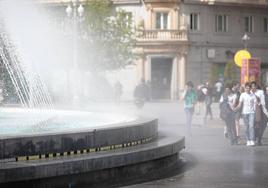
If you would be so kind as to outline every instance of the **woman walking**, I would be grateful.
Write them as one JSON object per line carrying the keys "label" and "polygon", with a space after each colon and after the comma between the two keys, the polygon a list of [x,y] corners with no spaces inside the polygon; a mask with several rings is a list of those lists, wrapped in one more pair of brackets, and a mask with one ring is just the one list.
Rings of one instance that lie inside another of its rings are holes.
{"label": "woman walking", "polygon": [[220,99],[220,106],[221,114],[225,113],[222,116],[222,117],[225,122],[227,130],[228,137],[230,140],[230,144],[232,145],[236,145],[237,143],[237,137],[235,123],[235,112],[233,111],[236,100],[236,94],[233,93],[230,85],[226,85],[225,88],[225,90]]}
{"label": "woman walking", "polygon": [[192,115],[193,116],[194,111],[194,107],[196,103],[197,99],[197,95],[194,89],[193,83],[190,81],[188,81],[186,85],[186,88],[183,95],[184,105],[184,110],[186,114],[186,118],[187,134],[190,135],[191,135]]}
{"label": "woman walking", "polygon": [[259,89],[257,83],[253,81],[252,83],[251,81],[251,92],[256,96],[258,104],[259,105],[255,106],[255,127],[254,125],[255,131],[255,138],[258,145],[262,145],[262,141],[263,133],[267,123],[266,117],[267,111],[266,107],[265,94],[263,90]]}
{"label": "woman walking", "polygon": [[[239,82],[234,82],[232,88],[233,93],[236,95],[236,101],[234,107],[235,107],[239,104],[239,100],[241,93],[245,92],[244,91],[244,87],[242,86],[240,86]],[[240,125],[241,111],[241,107],[239,110],[235,112],[235,117],[236,131],[237,137],[239,140],[240,136]]]}
{"label": "woman walking", "polygon": [[207,81],[206,86],[206,88],[204,88],[205,98],[205,102],[206,110],[204,120],[204,124],[208,123],[207,122],[207,116],[210,115],[210,120],[214,119],[213,118],[212,109],[211,111],[212,99],[212,88],[211,88],[209,83]]}

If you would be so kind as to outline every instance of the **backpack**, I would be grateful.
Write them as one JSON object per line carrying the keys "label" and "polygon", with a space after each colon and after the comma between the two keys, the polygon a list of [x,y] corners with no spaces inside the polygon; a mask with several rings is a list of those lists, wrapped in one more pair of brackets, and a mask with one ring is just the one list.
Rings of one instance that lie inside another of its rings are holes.
{"label": "backpack", "polygon": [[226,121],[229,115],[233,112],[230,106],[229,107],[228,98],[226,95],[223,95],[223,102],[221,102],[219,108],[220,106],[220,118],[225,121]]}
{"label": "backpack", "polygon": [[202,88],[200,88],[199,90],[198,88],[197,95],[197,100],[200,102],[204,102],[205,100],[205,95],[202,91]]}

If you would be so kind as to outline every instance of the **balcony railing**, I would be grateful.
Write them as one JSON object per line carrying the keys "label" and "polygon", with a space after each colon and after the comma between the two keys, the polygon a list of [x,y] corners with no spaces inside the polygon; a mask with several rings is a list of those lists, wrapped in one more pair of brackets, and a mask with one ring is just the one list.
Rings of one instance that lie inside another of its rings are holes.
{"label": "balcony railing", "polygon": [[186,41],[187,39],[187,31],[185,30],[139,30],[137,33],[137,40],[140,41],[149,41],[154,40],[163,41]]}

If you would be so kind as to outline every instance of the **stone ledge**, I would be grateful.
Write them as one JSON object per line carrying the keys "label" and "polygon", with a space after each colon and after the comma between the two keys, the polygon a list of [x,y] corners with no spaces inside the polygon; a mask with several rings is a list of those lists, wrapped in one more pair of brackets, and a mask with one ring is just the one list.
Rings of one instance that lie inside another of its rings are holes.
{"label": "stone ledge", "polygon": [[82,173],[87,173],[102,170],[128,166],[150,161],[152,162],[159,159],[178,154],[185,146],[185,142],[184,137],[179,137],[174,135],[164,136],[159,136],[158,140],[154,141],[154,142],[129,148],[122,148],[117,150],[109,151],[102,151],[97,153],[78,155],[80,156],[68,156],[50,159],[46,159],[30,161],[20,162],[11,162],[1,163],[0,170],[0,186],[2,182],[2,184],[21,181],[37,180],[51,178],[56,178],[60,176],[76,175]]}
{"label": "stone ledge", "polygon": [[0,137],[0,159],[16,158],[22,156],[46,155],[56,153],[61,153],[73,151],[80,150],[95,148],[99,149],[100,148],[115,145],[129,143],[149,138],[156,138],[157,136],[158,125],[156,119],[151,119],[141,118],[132,122],[116,124],[111,127],[107,128],[103,128],[84,130],[79,131],[75,132],[64,132],[52,134],[36,135],[32,136],[8,137]]}

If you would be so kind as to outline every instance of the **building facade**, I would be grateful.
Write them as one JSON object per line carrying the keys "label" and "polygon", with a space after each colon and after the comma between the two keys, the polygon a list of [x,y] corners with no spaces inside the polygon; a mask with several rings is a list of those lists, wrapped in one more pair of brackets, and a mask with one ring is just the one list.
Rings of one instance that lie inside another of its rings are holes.
{"label": "building facade", "polygon": [[[132,92],[136,84],[143,78],[151,84],[152,99],[178,99],[184,88],[186,82],[190,80],[197,84],[208,81],[212,72],[215,76],[215,80],[223,78],[223,74],[226,63],[233,60],[233,56],[238,50],[242,49],[246,46],[253,57],[257,57],[261,59],[262,77],[263,85],[268,83],[268,0],[257,0],[253,1],[249,0],[110,0],[115,10],[122,9],[129,13],[132,16],[136,33],[136,44],[135,53],[139,54],[139,59],[133,62],[135,66],[127,68],[128,73],[123,75],[128,75],[132,72],[130,83],[132,84],[125,83],[128,96],[124,97],[128,99],[132,98]],[[66,5],[72,1],[69,0],[39,0],[40,3],[53,4],[64,14]],[[247,44],[243,44],[242,37],[246,32],[250,39]],[[133,75],[135,75],[135,84],[133,84],[134,80]]]}
{"label": "building facade", "polygon": [[[253,57],[260,58],[262,63],[262,84],[267,84],[267,76],[268,57],[267,53],[268,47],[267,17],[268,13],[268,5],[267,1],[218,1],[211,1],[211,4],[205,1],[191,0],[185,0],[181,8],[183,13],[187,18],[187,22],[188,34],[190,45],[187,58],[187,79],[196,80],[203,82],[207,81],[208,77],[206,76],[211,74],[211,71],[217,71],[216,75],[219,79],[223,77],[224,68],[227,62],[233,61],[233,56],[237,51],[246,47]],[[245,33],[251,38],[243,43],[242,38]],[[193,72],[197,74],[190,74]]]}
{"label": "building facade", "polygon": [[185,22],[182,20],[180,7],[182,2],[177,0],[164,0],[124,1],[114,0],[114,4],[118,10],[120,8],[132,13],[137,32],[136,39],[137,40],[135,52],[139,54],[140,58],[136,61],[138,80],[143,78],[151,83],[151,89],[152,99],[177,99],[179,91],[183,89],[185,84],[187,55],[189,44]]}
{"label": "building facade", "polygon": [[[209,81],[211,74],[214,74],[214,80],[223,79],[224,75],[224,70],[226,63],[233,61],[233,56],[237,51],[246,47],[253,57],[260,58],[262,63],[262,83],[267,85],[268,81],[267,75],[268,61],[268,56],[267,52],[268,48],[268,1],[224,0],[145,0],[141,1],[137,0],[130,1],[122,0],[113,0],[114,4],[116,8],[121,8],[132,13],[137,27],[137,52],[142,56],[137,63],[138,71],[138,77],[151,81],[152,87],[153,99],[177,99],[182,91],[186,81],[191,80],[196,84]],[[250,37],[250,40],[244,41],[248,44],[243,44],[242,38],[245,33]],[[237,73],[239,77],[239,69]]]}

